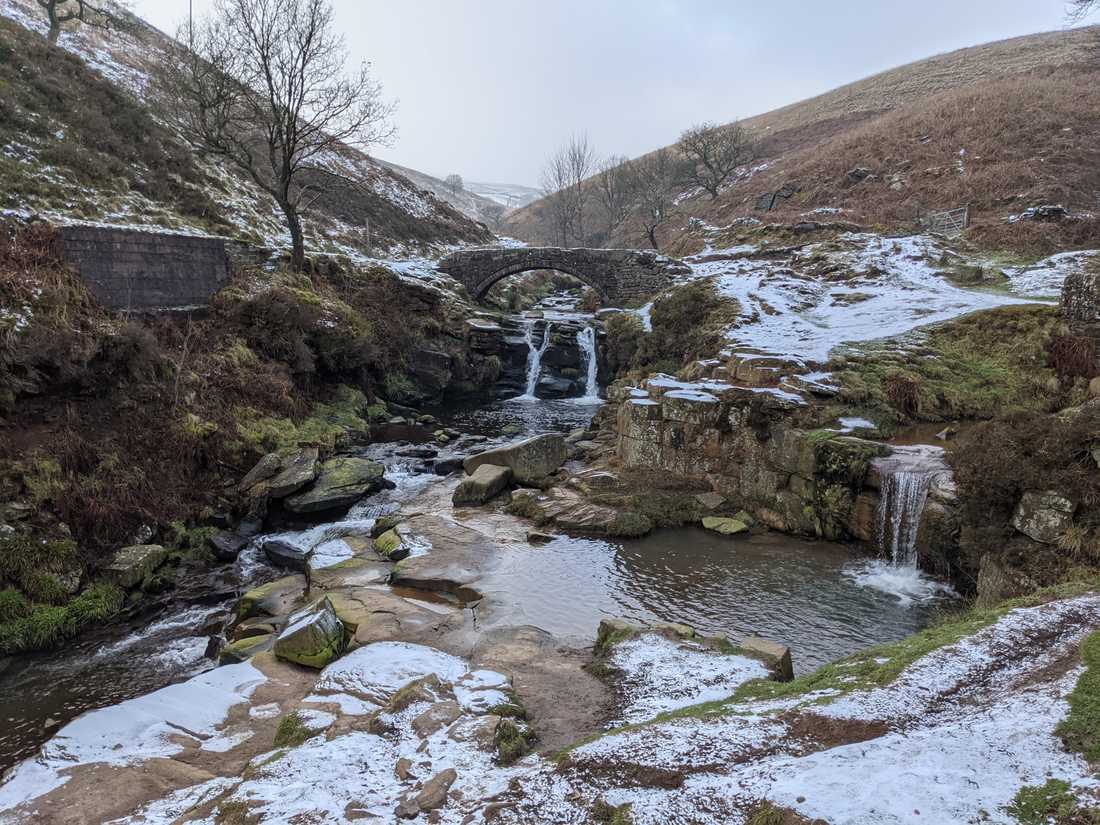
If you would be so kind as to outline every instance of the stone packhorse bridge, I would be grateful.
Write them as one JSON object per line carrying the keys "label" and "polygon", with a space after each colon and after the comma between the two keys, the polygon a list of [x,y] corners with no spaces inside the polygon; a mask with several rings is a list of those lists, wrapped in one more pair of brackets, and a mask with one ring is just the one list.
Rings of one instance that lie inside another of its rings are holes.
{"label": "stone packhorse bridge", "polygon": [[689,271],[684,264],[655,252],[638,250],[537,247],[495,248],[460,250],[443,259],[437,267],[464,285],[475,300],[480,300],[495,283],[508,276],[532,270],[558,270],[572,275],[596,290],[606,304],[613,305],[645,300],[671,284],[673,276]]}

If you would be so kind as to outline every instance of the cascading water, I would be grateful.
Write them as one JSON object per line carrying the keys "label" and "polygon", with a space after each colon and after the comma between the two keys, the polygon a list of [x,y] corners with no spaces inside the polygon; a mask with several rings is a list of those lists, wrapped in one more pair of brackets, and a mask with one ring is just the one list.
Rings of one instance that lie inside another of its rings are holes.
{"label": "cascading water", "polygon": [[920,524],[932,485],[941,480],[949,484],[950,471],[944,460],[943,449],[930,445],[894,447],[890,455],[875,460],[874,465],[881,479],[878,512],[878,544],[883,555],[889,558],[889,562],[878,560],[863,566],[853,574],[858,583],[888,592],[904,602],[927,599],[945,592],[948,588],[924,576],[918,568],[918,549],[917,542]]}
{"label": "cascading water", "polygon": [[927,470],[899,470],[882,478],[878,514],[878,538],[881,551],[888,553],[894,565],[917,568],[917,549],[916,544],[920,521],[927,500],[928,492],[934,473]]}
{"label": "cascading water", "polygon": [[515,400],[531,401],[536,399],[535,393],[541,373],[541,360],[549,345],[552,327],[550,322],[546,323],[542,340],[540,345],[536,347],[535,340],[535,330],[536,322],[533,318],[524,321],[524,335],[528,348],[528,355],[526,369],[526,386],[524,395]]}
{"label": "cascading water", "polygon": [[579,400],[583,403],[596,403],[600,401],[597,375],[598,369],[596,338],[595,327],[585,326],[577,335],[578,344],[585,356],[587,367],[585,395]]}

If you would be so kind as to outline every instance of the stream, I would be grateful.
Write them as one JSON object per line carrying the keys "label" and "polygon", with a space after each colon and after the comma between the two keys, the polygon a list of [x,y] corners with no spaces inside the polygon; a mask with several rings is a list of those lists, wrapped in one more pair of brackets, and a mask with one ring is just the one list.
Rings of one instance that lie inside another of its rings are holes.
{"label": "stream", "polygon": [[[796,672],[802,673],[869,646],[901,639],[928,624],[943,591],[932,587],[916,593],[891,592],[892,584],[873,577],[898,573],[897,565],[871,569],[866,554],[848,545],[808,541],[776,533],[733,540],[693,527],[660,530],[642,539],[618,541],[559,536],[544,546],[504,544],[479,585],[489,607],[478,610],[482,625],[535,624],[577,649],[590,646],[601,618],[623,617],[633,621],[683,621],[705,634],[727,634],[735,640],[752,633],[781,641],[791,647]],[[188,678],[216,665],[207,655],[236,602],[232,595],[218,601],[181,599],[150,620],[100,629],[57,651],[8,660],[0,678],[0,771],[33,754],[59,727],[84,712],[118,702]],[[503,442],[538,432],[565,432],[587,425],[600,402],[596,362],[597,337],[588,317],[557,308],[540,322],[522,322],[529,349],[525,392],[518,397],[450,405],[433,412],[443,424],[465,434],[433,458],[445,458],[474,443]],[[421,497],[447,479],[433,473],[428,431],[409,427],[359,452],[386,465],[386,477],[397,485],[356,505],[343,521],[367,521]],[[580,324],[574,338],[587,364],[577,379],[574,398],[538,398],[541,364],[555,319]],[[283,574],[264,561],[257,537],[236,562],[217,574],[240,591]],[[323,545],[328,524],[295,534],[298,540]],[[339,542],[328,542],[337,548],[328,563],[340,561]]]}

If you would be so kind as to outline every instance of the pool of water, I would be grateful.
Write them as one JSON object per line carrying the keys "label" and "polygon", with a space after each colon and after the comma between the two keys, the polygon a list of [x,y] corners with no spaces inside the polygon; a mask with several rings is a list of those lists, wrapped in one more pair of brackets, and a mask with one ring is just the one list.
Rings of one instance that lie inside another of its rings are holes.
{"label": "pool of water", "polygon": [[947,598],[941,591],[925,599],[907,599],[866,584],[852,572],[864,569],[867,559],[861,552],[843,545],[802,540],[778,534],[728,539],[698,528],[664,529],[641,539],[622,541],[560,537],[542,547],[509,546],[478,589],[489,597],[479,620],[486,625],[527,623],[577,642],[591,644],[601,619],[619,617],[637,621],[672,621],[685,623],[705,634],[727,634],[735,641],[747,635],[761,635],[791,646],[796,672],[806,672],[828,662],[876,644],[898,640],[924,627]]}

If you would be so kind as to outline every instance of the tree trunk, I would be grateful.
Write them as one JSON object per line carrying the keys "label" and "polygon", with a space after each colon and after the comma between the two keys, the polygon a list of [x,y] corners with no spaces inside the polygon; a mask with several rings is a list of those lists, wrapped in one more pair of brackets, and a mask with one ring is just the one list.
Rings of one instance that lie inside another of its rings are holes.
{"label": "tree trunk", "polygon": [[656,231],[657,227],[646,228],[646,233],[649,241],[653,249],[659,251],[659,245],[656,238]]}
{"label": "tree trunk", "polygon": [[294,270],[300,272],[305,269],[304,239],[301,219],[298,213],[297,208],[288,202],[281,202],[280,206],[285,216],[288,228],[290,232],[292,245],[291,256],[291,265]]}
{"label": "tree trunk", "polygon": [[49,19],[50,25],[47,37],[48,41],[51,45],[57,45],[61,31],[61,24],[53,10],[51,9],[49,13]]}

